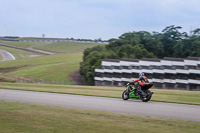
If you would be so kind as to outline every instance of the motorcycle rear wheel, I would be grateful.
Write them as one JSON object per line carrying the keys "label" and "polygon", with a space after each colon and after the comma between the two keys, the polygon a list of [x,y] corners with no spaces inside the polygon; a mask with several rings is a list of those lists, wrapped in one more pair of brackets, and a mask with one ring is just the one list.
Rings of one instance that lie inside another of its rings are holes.
{"label": "motorcycle rear wheel", "polygon": [[124,100],[128,100],[129,99],[129,95],[126,89],[122,94],[122,99]]}
{"label": "motorcycle rear wheel", "polygon": [[146,96],[145,97],[141,97],[141,99],[143,102],[147,102],[151,99],[152,95],[152,92],[149,90],[146,91]]}

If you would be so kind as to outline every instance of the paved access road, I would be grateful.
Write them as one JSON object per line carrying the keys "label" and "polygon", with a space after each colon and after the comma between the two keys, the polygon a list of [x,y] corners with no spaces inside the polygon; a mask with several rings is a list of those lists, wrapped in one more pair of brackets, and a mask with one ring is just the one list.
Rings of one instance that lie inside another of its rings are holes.
{"label": "paved access road", "polygon": [[1,61],[15,60],[15,57],[10,53],[5,50],[0,49],[0,53],[3,58],[4,59],[0,60]]}
{"label": "paved access road", "polygon": [[174,119],[188,120],[193,121],[200,121],[200,106],[196,105],[176,104],[172,103],[154,102],[150,101],[146,103],[141,101],[137,101],[131,100],[125,101],[121,99],[100,97],[88,96],[75,95],[63,94],[52,93],[38,92],[26,91],[14,90],[0,89],[0,100],[3,101],[12,101],[24,103],[29,103],[47,105],[59,106],[73,108],[78,108],[82,109],[95,110],[111,112],[127,114],[139,115],[146,116],[158,117]]}

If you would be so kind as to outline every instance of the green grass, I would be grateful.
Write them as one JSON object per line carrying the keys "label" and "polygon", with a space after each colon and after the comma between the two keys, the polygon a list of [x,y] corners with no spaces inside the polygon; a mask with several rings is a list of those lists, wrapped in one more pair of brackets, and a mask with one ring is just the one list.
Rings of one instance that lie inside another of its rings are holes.
{"label": "green grass", "polygon": [[153,133],[157,132],[158,133],[199,133],[200,129],[200,122],[185,121],[160,118],[148,117],[121,114],[113,113],[98,111],[93,111],[78,109],[73,109],[61,107],[46,106],[31,104],[27,104],[12,102],[8,102],[0,101],[0,118],[1,116],[0,123],[0,131],[3,133],[49,133],[53,133],[57,132],[62,133],[103,133],[101,132],[110,133],[133,133],[131,132],[140,133],[145,133],[143,132]]}
{"label": "green grass", "polygon": [[[17,71],[6,73],[6,75],[16,75],[28,77],[48,81],[64,81],[69,82],[70,80],[69,76],[74,72],[79,70],[79,67],[84,49],[98,45],[100,45],[96,43],[92,43],[72,42],[50,42],[40,43],[14,42],[4,41],[4,43],[8,44],[22,47],[26,47],[34,45],[35,47],[33,48],[50,51],[62,52],[62,54],[48,55],[32,58],[26,58],[29,56],[34,53],[31,53],[26,51],[5,47],[2,48],[6,50],[13,54],[19,60],[4,62],[1,63],[0,67],[0,71],[15,69]],[[24,58],[26,59],[21,59]]]}
{"label": "green grass", "polygon": [[[1,63],[0,69],[3,68],[11,68],[16,67],[31,66],[44,65],[49,64],[62,63],[67,61],[73,58],[73,55],[73,54],[55,54],[53,55],[46,55],[39,57],[32,58],[26,59],[16,60],[12,61],[4,62]],[[75,56],[77,56],[81,58],[81,55],[75,54],[74,55]]]}
{"label": "green grass", "polygon": [[75,71],[77,71],[79,68],[79,63],[81,60],[81,55],[77,54],[54,54],[56,55],[52,55],[37,57],[28,59],[24,59],[13,61],[5,62],[1,63],[0,69],[18,68],[27,66],[27,67],[16,71],[7,73],[7,75],[16,75],[28,77],[35,78],[42,80],[60,81],[61,80],[69,81],[69,75]]}
{"label": "green grass", "polygon": [[[118,87],[98,86],[80,86],[66,85],[62,85],[42,84],[30,84],[10,83],[0,83],[0,88],[13,89],[23,90],[34,91],[48,92],[55,93],[74,94],[79,95],[98,96],[102,97],[106,97],[121,98],[122,93],[125,89],[125,87]],[[200,105],[200,91],[187,91],[173,90],[169,90],[161,89],[163,90],[157,89],[151,89],[154,93],[151,100],[153,101],[166,102],[176,103],[189,104]]]}
{"label": "green grass", "polygon": [[[67,53],[74,53],[72,54],[76,53],[80,54],[81,52],[81,55],[83,51],[87,48],[94,47],[92,46],[100,45],[100,44],[96,43],[82,42],[54,42],[44,45],[39,45],[35,47],[37,49],[51,51]],[[102,44],[101,45],[105,45],[106,44]]]}
{"label": "green grass", "polygon": [[[153,98],[153,100],[157,101],[172,102],[184,103],[189,104],[195,104],[200,105],[200,91],[189,91],[175,90],[155,89],[155,94]],[[154,89],[151,90],[154,91]]]}
{"label": "green grass", "polygon": [[36,45],[45,45],[48,43],[46,42],[26,42],[12,41],[0,41],[0,43],[11,45],[25,48],[29,46]]}
{"label": "green grass", "polygon": [[1,54],[0,55],[0,60],[4,59],[3,58]]}
{"label": "green grass", "polygon": [[38,49],[46,51],[62,52],[65,53],[74,53],[72,54],[76,53],[80,54],[81,53],[85,50],[84,49],[98,45],[106,45],[104,44],[95,43],[85,42],[25,42],[9,41],[0,41],[0,43],[8,44],[10,45],[26,48],[30,46],[34,46],[35,49]]}
{"label": "green grass", "polygon": [[44,37],[46,38],[40,37],[21,37],[23,38],[19,38],[19,40],[67,40],[64,38],[48,38]]}

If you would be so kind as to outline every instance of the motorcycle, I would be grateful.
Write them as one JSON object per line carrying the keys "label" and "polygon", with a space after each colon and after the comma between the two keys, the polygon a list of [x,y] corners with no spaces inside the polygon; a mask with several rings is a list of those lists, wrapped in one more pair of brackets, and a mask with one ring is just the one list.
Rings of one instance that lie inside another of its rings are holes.
{"label": "motorcycle", "polygon": [[154,83],[146,84],[148,85],[141,86],[139,82],[137,82],[133,84],[129,83],[128,82],[126,87],[128,88],[122,93],[122,99],[124,100],[128,100],[130,98],[140,99],[144,102],[148,102],[151,99],[153,92],[152,93],[149,89],[154,85]]}

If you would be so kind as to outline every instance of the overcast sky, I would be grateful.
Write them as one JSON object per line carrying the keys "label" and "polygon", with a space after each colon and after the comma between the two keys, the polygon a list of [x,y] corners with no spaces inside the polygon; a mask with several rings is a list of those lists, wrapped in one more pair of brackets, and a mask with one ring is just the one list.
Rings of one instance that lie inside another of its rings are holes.
{"label": "overcast sky", "polygon": [[145,30],[150,32],[155,31],[160,32],[167,26],[174,25],[183,27],[183,31],[188,32],[193,29],[200,27],[200,0],[0,0],[0,36],[11,36],[30,37],[28,36],[37,37],[41,37],[44,33],[46,37],[77,38],[82,38],[95,39],[99,38],[103,39],[118,38],[122,34],[126,32],[139,31]]}

